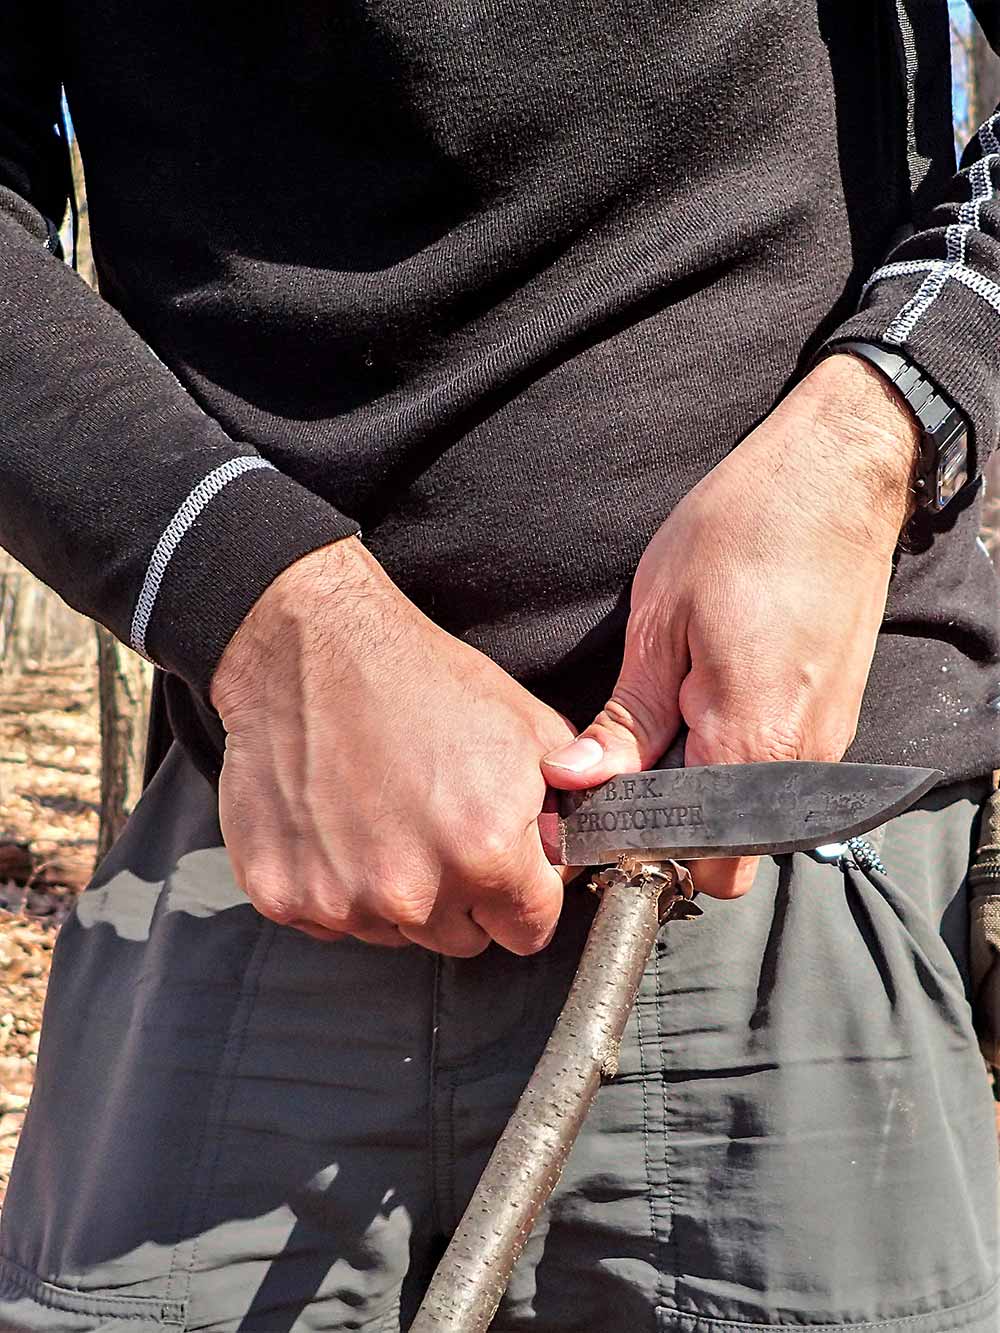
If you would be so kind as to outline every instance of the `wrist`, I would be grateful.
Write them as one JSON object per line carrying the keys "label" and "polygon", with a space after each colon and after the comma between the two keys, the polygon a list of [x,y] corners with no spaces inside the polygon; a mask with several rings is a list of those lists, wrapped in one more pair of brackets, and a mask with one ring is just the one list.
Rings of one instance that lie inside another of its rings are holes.
{"label": "wrist", "polygon": [[389,582],[379,564],[354,535],[313,550],[289,566],[268,585],[237,629],[218,662],[210,683],[210,701],[223,719],[253,692],[255,681],[271,669],[292,644],[300,642],[316,624],[318,608],[339,601],[344,603],[342,620],[350,620],[345,606],[369,589]]}
{"label": "wrist", "polygon": [[848,353],[833,353],[818,364],[795,391],[809,406],[816,435],[851,493],[851,501],[887,525],[896,539],[915,510],[915,485],[921,445],[921,428],[904,397],[877,368]]}

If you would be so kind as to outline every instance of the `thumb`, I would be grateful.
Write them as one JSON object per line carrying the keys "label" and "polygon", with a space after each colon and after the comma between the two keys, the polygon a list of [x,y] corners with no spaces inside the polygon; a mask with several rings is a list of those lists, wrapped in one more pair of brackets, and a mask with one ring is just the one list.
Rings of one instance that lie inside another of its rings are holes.
{"label": "thumb", "polygon": [[542,761],[543,774],[551,786],[565,790],[574,790],[592,787],[620,774],[649,769],[666,752],[680,725],[678,694],[680,682],[668,676],[655,683],[632,676],[624,668],[612,696],[592,724],[573,741],[548,753]]}

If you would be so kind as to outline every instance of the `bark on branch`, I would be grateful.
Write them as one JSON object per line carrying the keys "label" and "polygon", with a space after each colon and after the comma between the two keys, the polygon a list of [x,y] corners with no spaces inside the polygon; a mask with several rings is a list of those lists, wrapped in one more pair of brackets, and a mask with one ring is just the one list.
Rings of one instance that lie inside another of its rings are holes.
{"label": "bark on branch", "polygon": [[595,917],[569,995],[541,1057],[493,1153],[412,1324],[410,1333],[479,1333],[491,1322],[538,1214],[552,1192],[602,1079],[612,1079],[617,1071],[619,1044],[663,915],[697,915],[691,903],[690,876],[668,862],[663,866],[633,866],[626,872],[607,872],[601,904]]}

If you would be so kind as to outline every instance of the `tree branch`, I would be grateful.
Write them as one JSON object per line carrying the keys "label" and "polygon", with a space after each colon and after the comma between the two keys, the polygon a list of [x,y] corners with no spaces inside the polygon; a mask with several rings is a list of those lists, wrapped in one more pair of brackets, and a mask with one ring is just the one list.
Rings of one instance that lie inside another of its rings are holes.
{"label": "tree branch", "polygon": [[543,1053],[493,1153],[410,1328],[410,1333],[480,1333],[489,1325],[540,1210],[552,1192],[599,1086],[617,1074],[619,1044],[662,919],[696,915],[689,872],[672,862],[641,864],[630,859],[620,869],[604,872],[596,883],[604,892],[568,996]]}

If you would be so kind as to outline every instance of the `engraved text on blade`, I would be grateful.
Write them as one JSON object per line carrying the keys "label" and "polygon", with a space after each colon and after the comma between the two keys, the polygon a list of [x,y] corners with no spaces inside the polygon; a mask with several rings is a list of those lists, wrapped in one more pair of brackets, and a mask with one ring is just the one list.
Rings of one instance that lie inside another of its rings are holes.
{"label": "engraved text on blade", "polygon": [[672,806],[640,807],[635,809],[605,810],[597,812],[580,812],[575,815],[576,832],[581,833],[675,828],[683,826],[704,826],[701,805],[686,806]]}

